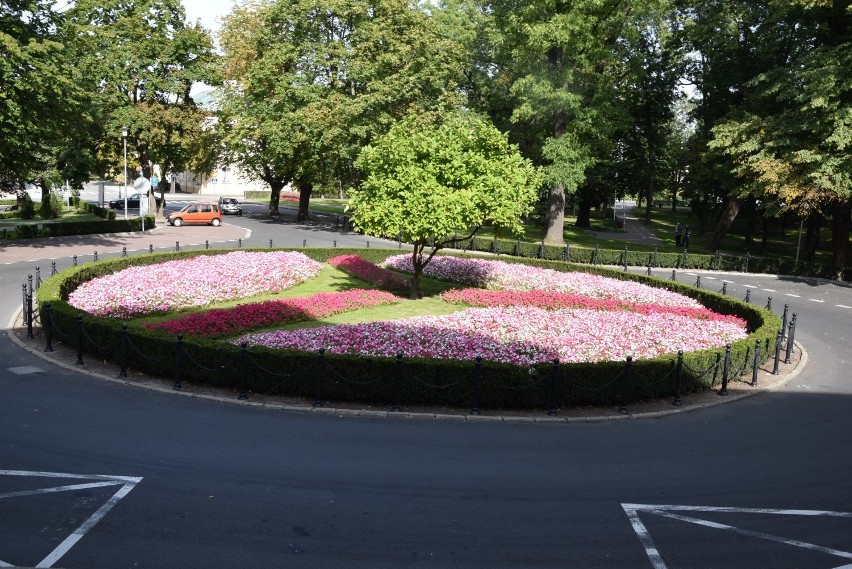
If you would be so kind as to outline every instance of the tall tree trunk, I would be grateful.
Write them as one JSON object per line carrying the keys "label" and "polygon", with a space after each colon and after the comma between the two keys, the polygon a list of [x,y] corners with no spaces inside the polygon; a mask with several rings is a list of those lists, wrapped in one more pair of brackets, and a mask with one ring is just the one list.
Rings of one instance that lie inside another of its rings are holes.
{"label": "tall tree trunk", "polygon": [[834,267],[848,267],[850,263],[850,248],[849,243],[850,221],[850,216],[852,216],[852,201],[846,200],[839,200],[832,203],[831,209],[832,213],[832,246]]}
{"label": "tall tree trunk", "polygon": [[731,225],[737,216],[743,204],[743,199],[731,197],[728,202],[719,219],[713,236],[708,247],[710,251],[718,250]]}
{"label": "tall tree trunk", "polygon": [[280,194],[285,185],[284,180],[277,178],[269,178],[265,180],[270,186],[271,192],[268,210],[268,215],[273,216],[279,216],[280,214],[279,210]]}
{"label": "tall tree trunk", "polygon": [[819,247],[820,239],[820,231],[822,224],[822,215],[818,213],[808,217],[805,223],[806,227],[806,232],[803,246],[801,254],[801,259],[806,262],[813,262],[816,253]]}
{"label": "tall tree trunk", "polygon": [[313,187],[313,184],[309,182],[301,182],[298,184],[299,194],[299,207],[297,217],[297,221],[309,221],[309,205]]}
{"label": "tall tree trunk", "polygon": [[575,226],[583,228],[589,228],[591,225],[591,217],[592,201],[588,199],[584,196],[580,194],[576,221]]}
{"label": "tall tree trunk", "polygon": [[651,118],[650,110],[646,110],[646,136],[648,148],[648,161],[646,197],[645,220],[646,225],[651,223],[654,188],[655,168],[655,152],[653,132],[653,122]]}
{"label": "tall tree trunk", "polygon": [[746,246],[752,245],[754,241],[754,237],[756,222],[756,205],[754,199],[750,198],[745,205],[748,211],[748,221],[744,241]]}
{"label": "tall tree trunk", "polygon": [[[544,240],[546,244],[561,246],[565,244],[564,239],[564,224],[565,192],[563,183],[556,183],[549,189],[547,203],[546,224]],[[560,111],[556,113],[554,129],[554,137],[559,138],[565,135],[566,129],[566,121],[564,113]],[[551,54],[551,60],[555,55]]]}

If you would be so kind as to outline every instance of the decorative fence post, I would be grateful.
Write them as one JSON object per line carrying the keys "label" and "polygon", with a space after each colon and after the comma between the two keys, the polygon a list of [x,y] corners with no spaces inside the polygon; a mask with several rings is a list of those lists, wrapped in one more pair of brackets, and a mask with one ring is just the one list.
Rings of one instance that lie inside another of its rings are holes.
{"label": "decorative fence post", "polygon": [[78,263],[77,260],[77,255],[73,255],[72,260],[72,266],[75,267],[76,267]]}
{"label": "decorative fence post", "polygon": [[33,295],[31,291],[27,296],[27,303],[26,307],[27,315],[26,319],[27,321],[27,338],[31,339],[34,338],[33,329]]}
{"label": "decorative fence post", "polygon": [[98,255],[97,251],[94,251],[93,258],[94,262],[98,262]]}
{"label": "decorative fence post", "polygon": [[45,332],[46,340],[45,352],[53,352],[52,341],[53,324],[52,317],[52,307],[50,303],[45,303],[44,312],[42,316],[42,325]]}
{"label": "decorative fence post", "polygon": [[127,324],[122,324],[120,335],[120,368],[119,377],[127,377],[127,351],[128,345],[127,328]]}
{"label": "decorative fence post", "polygon": [[303,242],[302,245],[304,249],[307,245],[306,239],[303,239]]}
{"label": "decorative fence post", "polygon": [[683,365],[683,351],[679,349],[678,353],[675,372],[675,394],[673,402],[674,406],[681,406],[682,404],[681,396]]}
{"label": "decorative fence post", "polygon": [[315,400],[313,404],[314,409],[323,407],[322,397],[323,385],[323,380],[325,373],[325,361],[324,356],[325,352],[325,348],[318,349],[317,369],[315,387]]}
{"label": "decorative fence post", "polygon": [[175,380],[173,389],[178,391],[182,389],[182,371],[183,349],[183,334],[178,334],[176,339],[175,350]]}
{"label": "decorative fence post", "polygon": [[28,316],[27,309],[27,296],[28,298],[27,289],[27,284],[22,282],[22,316],[25,324],[27,321]]}
{"label": "decorative fence post", "polygon": [[51,269],[51,276],[58,274],[56,267],[56,261],[51,261],[52,268]]}
{"label": "decorative fence post", "polygon": [[273,247],[273,241],[271,238],[269,241],[269,248],[272,249]]}
{"label": "decorative fence post", "polygon": [[238,400],[247,400],[247,390],[246,388],[247,380],[246,376],[247,372],[247,362],[248,358],[247,347],[247,342],[240,342],[240,350],[238,360],[239,371],[238,374],[238,392],[239,390]]}
{"label": "decorative fence post", "polygon": [[780,373],[779,370],[781,347],[782,336],[783,332],[779,328],[776,338],[775,353],[773,366],[772,375],[777,375]]}
{"label": "decorative fence post", "polygon": [[728,396],[728,391],[727,387],[729,379],[730,368],[731,362],[731,344],[727,343],[725,348],[722,383],[721,388],[719,394],[721,396]]}
{"label": "decorative fence post", "polygon": [[758,376],[760,359],[761,349],[761,339],[756,340],[755,348],[753,364],[751,386],[756,388],[758,381]]}
{"label": "decorative fence post", "polygon": [[618,411],[623,414],[627,414],[627,395],[630,383],[630,375],[633,361],[632,356],[627,356],[625,367],[623,374],[621,402]]}
{"label": "decorative fence post", "polygon": [[175,246],[175,251],[177,252],[181,252],[180,245],[179,241],[176,241]]}
{"label": "decorative fence post", "polygon": [[698,275],[694,286],[699,289],[703,288],[702,287],[701,283],[701,279],[700,275]]}
{"label": "decorative fence post", "polygon": [[36,292],[38,290],[40,286],[42,281],[40,273],[40,266],[36,266],[35,269],[36,276],[35,277],[35,288]]}
{"label": "decorative fence post", "polygon": [[721,292],[722,295],[727,295],[727,282],[723,282],[723,284]]}
{"label": "decorative fence post", "polygon": [[794,336],[796,325],[796,321],[797,317],[796,313],[793,313],[792,318],[789,324],[789,332],[787,338],[787,343],[785,359],[785,364],[790,364],[791,362],[792,351],[794,346]]}
{"label": "decorative fence post", "polygon": [[209,250],[209,240],[205,240],[205,250]]}
{"label": "decorative fence post", "polygon": [[154,253],[153,246],[152,244],[149,244],[149,254],[153,254]]}
{"label": "decorative fence post", "polygon": [[[767,301],[766,308],[768,310],[772,310],[772,298],[773,297],[769,296]],[[783,334],[783,325],[782,327],[782,336]]]}
{"label": "decorative fence post", "polygon": [[623,269],[625,272],[629,269],[627,268],[628,262],[628,248],[626,245],[623,254],[623,260],[622,258],[623,264]]}
{"label": "decorative fence post", "polygon": [[788,322],[788,315],[789,305],[785,303],[782,318],[782,330],[784,331],[785,339],[786,337]]}
{"label": "decorative fence post", "polygon": [[76,327],[76,344],[77,356],[76,365],[84,366],[83,357],[83,321],[82,316],[78,315],[75,319]]}
{"label": "decorative fence post", "polygon": [[557,416],[557,408],[556,387],[558,379],[559,359],[556,358],[552,360],[552,364],[548,410],[548,416]]}
{"label": "decorative fence post", "polygon": [[674,270],[673,268],[671,275],[670,280],[675,281],[677,281],[676,272],[675,268]]}
{"label": "decorative fence post", "polygon": [[127,248],[125,245],[122,250],[122,258],[126,258],[128,256],[127,253]]}
{"label": "decorative fence post", "polygon": [[401,412],[401,395],[402,371],[403,353],[399,350],[396,355],[396,361],[394,383],[394,404],[392,408],[392,412]]}
{"label": "decorative fence post", "polygon": [[477,355],[474,372],[474,381],[473,400],[470,415],[480,415],[481,391],[481,377],[482,357]]}
{"label": "decorative fence post", "polygon": [[751,290],[749,289],[747,289],[746,294],[744,300],[744,302],[749,303],[750,301],[750,294]]}

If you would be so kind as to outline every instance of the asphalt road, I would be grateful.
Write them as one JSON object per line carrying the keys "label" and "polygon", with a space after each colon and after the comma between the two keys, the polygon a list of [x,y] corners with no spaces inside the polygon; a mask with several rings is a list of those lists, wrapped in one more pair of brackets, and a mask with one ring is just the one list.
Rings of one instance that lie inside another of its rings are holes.
{"label": "asphalt road", "polygon": [[[809,366],[793,382],[774,392],[725,405],[662,418],[558,425],[335,417],[265,410],[190,399],[107,382],[55,366],[0,338],[0,566],[194,568],[271,567],[384,568],[415,567],[724,568],[753,567],[837,568],[852,565],[852,440],[848,354],[852,290],[835,285],[751,275],[701,275],[704,287],[715,288],[728,279],[728,292],[742,297],[749,286],[757,303],[772,295],[778,312],[786,301],[799,317],[796,339],[809,350]],[[246,245],[308,240],[319,243],[366,239],[321,228],[247,217],[225,220],[250,232]],[[0,316],[8,320],[20,303],[21,283],[32,270],[33,258],[0,266]],[[59,268],[69,264],[65,251]]]}

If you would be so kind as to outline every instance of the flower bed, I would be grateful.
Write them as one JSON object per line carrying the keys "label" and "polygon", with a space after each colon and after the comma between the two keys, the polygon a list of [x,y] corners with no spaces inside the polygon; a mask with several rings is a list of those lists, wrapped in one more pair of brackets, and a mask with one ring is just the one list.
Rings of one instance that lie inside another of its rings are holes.
{"label": "flower bed", "polygon": [[175,320],[146,324],[147,329],[157,330],[173,334],[181,334],[194,336],[218,337],[236,334],[247,330],[292,322],[311,320],[358,309],[399,302],[399,298],[387,292],[371,290],[357,289],[347,291],[318,293],[308,297],[287,299],[245,304],[225,309],[215,309],[202,313],[191,314]]}
{"label": "flower bed", "polygon": [[236,251],[214,257],[205,256],[165,262],[148,266],[135,266],[85,282],[69,295],[69,304],[93,315],[121,318],[192,307],[205,306],[215,302],[246,297],[261,293],[288,289],[315,276],[323,266],[299,252],[258,252]]}
{"label": "flower bed", "polygon": [[486,360],[525,366],[548,361],[557,358],[564,362],[588,362],[623,360],[627,357],[650,358],[680,350],[691,351],[723,345],[747,337],[744,325],[724,320],[697,320],[686,316],[665,312],[640,313],[636,312],[577,309],[546,310],[538,307],[512,306],[493,308],[474,308],[443,316],[424,316],[386,322],[376,322],[244,335],[239,341],[268,347],[312,351],[323,347],[330,353],[371,355],[392,357],[399,352],[408,357],[472,360],[479,356]]}
{"label": "flower bed", "polygon": [[[521,291],[540,290],[577,294],[592,298],[620,300],[635,303],[702,308],[698,302],[687,296],[635,282],[618,280],[582,272],[564,272],[493,260],[460,258],[448,256],[436,256],[424,269],[424,276],[490,289],[505,289]],[[396,255],[385,260],[385,266],[404,272],[414,272],[410,255]]]}
{"label": "flower bed", "polygon": [[745,329],[747,323],[742,319],[735,316],[718,314],[706,308],[701,308],[634,303],[611,299],[598,299],[575,294],[543,291],[486,290],[482,289],[455,289],[442,293],[441,297],[448,302],[478,307],[519,306],[529,306],[552,310],[571,308],[579,308],[604,311],[620,310],[649,315],[663,313],[673,314],[698,320],[727,321]]}
{"label": "flower bed", "polygon": [[398,274],[380,267],[379,266],[356,255],[341,255],[329,259],[328,263],[341,270],[364,281],[369,282],[385,290],[394,291],[403,291],[409,288],[409,284],[405,278]]}

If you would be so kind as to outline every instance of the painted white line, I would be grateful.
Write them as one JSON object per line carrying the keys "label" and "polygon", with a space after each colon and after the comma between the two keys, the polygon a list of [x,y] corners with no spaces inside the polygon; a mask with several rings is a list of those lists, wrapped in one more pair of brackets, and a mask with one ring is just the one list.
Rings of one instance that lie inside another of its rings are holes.
{"label": "painted white line", "polygon": [[691,276],[697,276],[697,274],[695,273],[687,272],[684,274]]}
{"label": "painted white line", "polygon": [[115,480],[117,481],[89,483],[91,484],[81,484],[44,488],[0,494],[0,499],[7,498],[24,496],[45,494],[93,488],[120,485],[124,482]]}
{"label": "painted white line", "polygon": [[746,288],[752,289],[756,289],[759,288],[755,285],[743,285],[745,289]]}
{"label": "painted white line", "polygon": [[816,545],[806,542],[791,539],[755,531],[742,529],[737,527],[710,521],[672,513],[660,510],[652,513],[668,518],[695,524],[706,527],[725,530],[744,535],[757,538],[802,548],[847,559],[852,559],[852,553]]}
{"label": "painted white line", "polygon": [[646,527],[640,519],[636,510],[629,508],[627,504],[621,504],[630,521],[632,526],[644,549],[654,569],[667,569],[667,566],[655,545]]}
{"label": "painted white line", "polygon": [[761,289],[768,292],[776,292],[778,291],[774,289],[770,289],[766,288],[765,289]]}
{"label": "painted white line", "polygon": [[800,295],[798,295],[790,293],[786,293],[786,297],[787,296],[795,298],[800,298]]}
{"label": "painted white line", "polygon": [[734,284],[734,281],[727,280],[723,279],[722,281],[723,283]]}
{"label": "painted white line", "polygon": [[705,279],[710,280],[719,280],[715,277],[709,276],[705,276]]}
{"label": "painted white line", "polygon": [[72,547],[99,521],[100,521],[117,502],[125,496],[135,487],[136,483],[124,484],[116,493],[76,530],[61,543],[43,560],[35,567],[42,569],[50,568],[56,562]]}
{"label": "painted white line", "polygon": [[839,304],[834,306],[838,307],[848,309],[852,308],[852,307],[844,305]]}
{"label": "painted white line", "polygon": [[807,299],[812,302],[822,303],[826,302],[824,300],[814,299]]}
{"label": "painted white line", "polygon": [[106,475],[79,474],[52,472],[29,471],[9,470],[0,470],[0,476],[25,476],[36,477],[59,478],[88,479],[117,481],[139,483],[143,478],[141,477],[117,476]]}
{"label": "painted white line", "polygon": [[712,512],[725,513],[735,513],[802,516],[821,517],[821,516],[830,517],[852,518],[852,512],[846,512],[823,510],[800,510],[753,508],[725,507],[705,506],[673,505],[628,504],[622,506],[639,511],[657,512],[662,510],[667,511]]}

